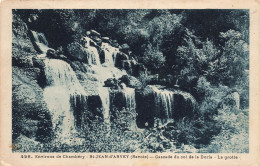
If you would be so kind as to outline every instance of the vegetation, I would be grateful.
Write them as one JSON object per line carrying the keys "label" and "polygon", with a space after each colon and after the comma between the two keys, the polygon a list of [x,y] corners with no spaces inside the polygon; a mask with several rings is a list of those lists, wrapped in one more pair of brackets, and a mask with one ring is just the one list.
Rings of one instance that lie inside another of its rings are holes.
{"label": "vegetation", "polygon": [[[140,74],[139,79],[145,88],[153,74],[158,76],[154,83],[162,82],[168,75],[173,77],[165,84],[171,88],[178,85],[180,89],[191,93],[195,98],[198,104],[196,112],[192,118],[184,118],[174,122],[173,129],[169,130],[170,126],[153,129],[142,129],[135,131],[130,131],[117,120],[113,121],[110,132],[106,131],[106,126],[101,119],[96,118],[92,125],[86,127],[78,138],[84,139],[83,144],[74,146],[44,143],[42,151],[72,151],[76,149],[79,152],[156,152],[160,151],[183,152],[193,152],[194,148],[198,152],[211,152],[226,153],[233,152],[248,153],[248,137],[249,77],[249,10],[243,10],[60,10],[13,10],[14,16],[19,15],[23,21],[27,23],[30,29],[45,33],[51,48],[65,48],[70,43],[81,38],[87,30],[94,29],[103,34],[117,40],[119,44],[128,43],[132,52],[131,57],[145,65],[149,74]],[[235,91],[240,95],[240,109],[233,104],[223,106],[222,100]],[[30,16],[37,16],[37,21],[33,24],[27,21]],[[190,149],[185,150],[184,145],[191,145]],[[114,118],[125,118],[129,116],[123,117]]]}

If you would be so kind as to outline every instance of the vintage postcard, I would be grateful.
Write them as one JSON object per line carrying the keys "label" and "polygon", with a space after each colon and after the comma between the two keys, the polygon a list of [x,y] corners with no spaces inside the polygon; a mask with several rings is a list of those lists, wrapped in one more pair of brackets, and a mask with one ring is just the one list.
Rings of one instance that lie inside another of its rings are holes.
{"label": "vintage postcard", "polygon": [[259,105],[260,83],[259,79],[260,61],[260,1],[254,0],[187,1],[167,0],[153,1],[149,0],[137,1],[102,0],[90,1],[61,1],[3,0],[1,4],[1,26],[0,91],[1,121],[0,160],[1,166],[45,165],[134,166],[212,165],[260,165],[260,159],[260,109]]}

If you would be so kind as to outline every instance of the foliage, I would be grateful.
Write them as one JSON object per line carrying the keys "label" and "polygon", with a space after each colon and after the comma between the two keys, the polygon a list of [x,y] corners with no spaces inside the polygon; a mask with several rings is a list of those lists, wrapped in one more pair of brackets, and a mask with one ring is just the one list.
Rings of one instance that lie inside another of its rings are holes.
{"label": "foliage", "polygon": [[221,131],[218,135],[213,137],[213,139],[207,149],[208,152],[219,153],[248,153],[249,151],[249,129],[248,131],[249,123],[248,110],[239,110],[227,108],[219,110],[219,114],[215,117],[218,126],[221,127]]}
{"label": "foliage", "polygon": [[[248,10],[147,10],[57,10],[14,10],[13,37],[13,56],[20,57],[21,50],[26,56],[36,54],[28,35],[28,29],[44,33],[53,48],[66,47],[70,43],[81,38],[87,30],[94,29],[106,36],[118,40],[119,44],[128,43],[133,54],[133,58],[144,64],[153,75],[140,74],[139,79],[144,87],[148,84],[159,83],[158,78],[162,78],[168,75],[172,75],[171,84],[176,81],[181,89],[190,92],[196,99],[199,104],[197,112],[192,118],[185,118],[174,122],[174,129],[168,130],[164,128],[129,130],[130,125],[135,119],[129,118],[130,114],[115,110],[115,115],[111,119],[111,124],[106,124],[102,118],[97,117],[85,126],[79,134],[74,134],[75,139],[71,143],[61,143],[54,134],[53,141],[42,143],[40,148],[37,144],[36,151],[41,150],[45,152],[139,152],[178,152],[177,147],[187,144],[199,148],[203,147],[208,152],[248,152],[248,111],[234,109],[231,105],[225,108],[220,108],[219,105],[227,94],[236,89],[240,95],[242,110],[249,107],[249,14]],[[13,96],[13,121],[18,121],[13,126],[13,137],[18,139],[21,133],[29,138],[34,137],[32,132],[20,131],[27,119],[25,110],[36,110],[24,102],[28,98],[18,99]],[[27,19],[33,15],[37,16],[35,22],[31,23]],[[37,113],[43,111],[37,106]],[[33,147],[34,142],[29,140],[32,144],[28,149]],[[12,88],[15,91],[20,85]],[[50,129],[51,125],[45,128]],[[21,66],[28,63],[24,62]]]}
{"label": "foliage", "polygon": [[220,81],[229,86],[234,86],[237,82],[237,81],[241,80],[245,73],[245,70],[248,69],[249,63],[249,52],[247,43],[245,41],[241,40],[241,33],[233,30],[230,30],[225,33],[220,33],[220,38],[221,38],[226,41],[222,51],[222,54],[219,60],[219,64],[220,66],[218,70],[218,77]]}
{"label": "foliage", "polygon": [[165,61],[165,57],[164,57],[162,52],[157,48],[152,47],[152,46],[153,45],[149,44],[146,49],[144,53],[144,57],[143,60],[144,64],[149,68],[147,69],[153,70],[157,70],[159,69],[164,65]]}

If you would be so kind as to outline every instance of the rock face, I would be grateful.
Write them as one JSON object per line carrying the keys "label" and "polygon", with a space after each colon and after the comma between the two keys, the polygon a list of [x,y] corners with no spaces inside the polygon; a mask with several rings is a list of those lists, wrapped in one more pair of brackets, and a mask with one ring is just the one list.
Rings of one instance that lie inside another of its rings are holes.
{"label": "rock face", "polygon": [[154,104],[154,98],[152,89],[148,87],[145,88],[140,90],[137,90],[136,93],[136,108],[138,116],[137,117],[137,126],[141,128],[155,127],[154,126],[155,108],[153,102]]}
{"label": "rock face", "polygon": [[43,99],[43,92],[42,88],[38,85],[37,81],[39,73],[40,73],[40,69],[36,68],[32,68],[24,69],[16,67],[13,67],[12,81],[13,81],[12,101],[13,119],[13,138],[15,138],[22,134],[27,137],[32,139],[36,138],[36,140],[41,141],[47,141],[50,139],[52,131],[51,118],[45,102]]}
{"label": "rock face", "polygon": [[[12,35],[12,83],[12,125],[13,141],[17,138],[22,136],[38,141],[44,142],[49,141],[52,136],[52,131],[51,118],[45,102],[43,99],[43,90],[40,85],[39,80],[41,80],[41,76],[42,74],[40,68],[36,67],[33,57],[37,54],[37,52],[33,43],[30,38],[29,31],[27,26],[17,14],[13,14]],[[38,64],[40,67],[40,62]]]}
{"label": "rock face", "polygon": [[13,16],[12,33],[12,64],[13,66],[26,67],[32,67],[32,58],[37,52],[34,47],[32,42],[31,41],[29,36],[28,29],[27,25],[23,22],[19,16],[14,14]]}

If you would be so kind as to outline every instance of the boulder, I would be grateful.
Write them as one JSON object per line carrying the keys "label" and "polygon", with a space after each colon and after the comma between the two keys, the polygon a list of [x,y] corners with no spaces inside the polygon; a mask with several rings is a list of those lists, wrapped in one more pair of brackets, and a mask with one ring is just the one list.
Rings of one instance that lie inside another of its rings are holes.
{"label": "boulder", "polygon": [[[112,40],[111,42],[111,46],[118,48],[119,48],[119,45],[117,40]],[[121,47],[121,46],[120,45],[120,47]]]}
{"label": "boulder", "polygon": [[102,49],[100,49],[100,54],[99,52],[100,57],[99,55],[100,59],[100,63],[102,64],[105,63],[105,51]]}
{"label": "boulder", "polygon": [[111,87],[115,89],[118,89],[119,84],[118,86],[118,80],[114,78],[110,78],[108,79],[104,82],[106,88],[107,87]]}
{"label": "boulder", "polygon": [[88,36],[92,33],[90,31],[86,31],[86,35]]}
{"label": "boulder", "polygon": [[28,22],[31,23],[33,23],[37,21],[39,17],[37,16],[39,15],[34,14],[30,14],[29,19],[28,17]]}
{"label": "boulder", "polygon": [[101,40],[102,38],[102,42],[109,43],[110,43],[110,41],[109,37],[102,37]]}
{"label": "boulder", "polygon": [[97,36],[92,36],[91,39],[100,47],[102,44],[102,39]]}
{"label": "boulder", "polygon": [[56,51],[53,49],[48,49],[46,55],[47,57],[52,58],[56,58],[57,56]]}
{"label": "boulder", "polygon": [[130,47],[129,45],[125,43],[126,44],[122,44],[121,47],[122,50],[126,50],[127,48],[127,50],[131,48]]}
{"label": "boulder", "polygon": [[115,63],[115,67],[122,68],[123,66],[123,64],[122,64],[124,60],[128,60],[129,59],[128,55],[124,54],[126,53],[120,52],[119,52],[116,57]]}
{"label": "boulder", "polygon": [[93,36],[101,37],[100,33],[98,33],[98,32],[94,30],[90,30],[90,35]]}
{"label": "boulder", "polygon": [[56,51],[53,49],[49,49],[46,54],[46,57],[53,59],[59,59],[63,60],[67,62],[69,61],[67,57],[66,56],[62,54],[58,54],[57,51]]}
{"label": "boulder", "polygon": [[142,88],[142,84],[139,80],[132,76],[125,75],[120,78],[119,79],[122,83],[126,84],[126,86],[133,88],[139,89]]}
{"label": "boulder", "polygon": [[72,42],[74,43],[70,43],[67,47],[67,51],[69,55],[72,60],[76,60],[84,62],[88,62],[87,53],[85,48],[81,46],[78,42]]}

